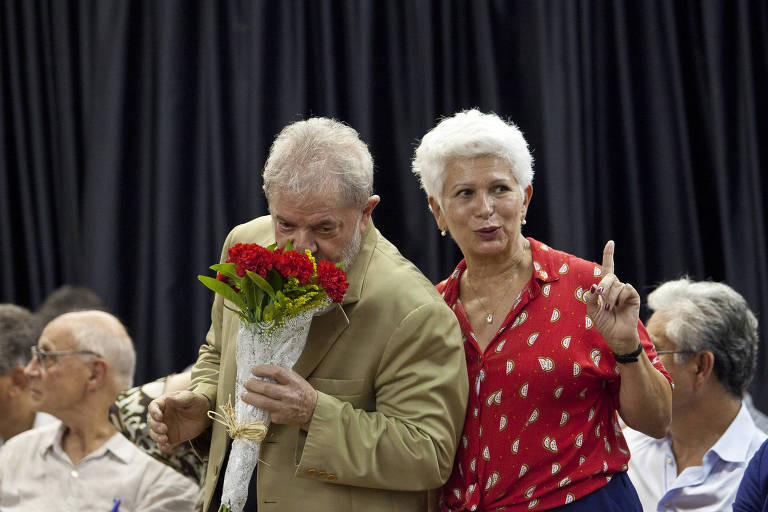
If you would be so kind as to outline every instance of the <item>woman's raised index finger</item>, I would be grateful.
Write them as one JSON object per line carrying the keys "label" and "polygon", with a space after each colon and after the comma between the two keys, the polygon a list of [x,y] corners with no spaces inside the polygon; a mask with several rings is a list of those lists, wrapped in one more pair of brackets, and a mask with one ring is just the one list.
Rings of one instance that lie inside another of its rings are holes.
{"label": "woman's raised index finger", "polygon": [[603,276],[614,272],[614,252],[615,244],[613,240],[609,240],[604,247],[602,263],[602,272]]}

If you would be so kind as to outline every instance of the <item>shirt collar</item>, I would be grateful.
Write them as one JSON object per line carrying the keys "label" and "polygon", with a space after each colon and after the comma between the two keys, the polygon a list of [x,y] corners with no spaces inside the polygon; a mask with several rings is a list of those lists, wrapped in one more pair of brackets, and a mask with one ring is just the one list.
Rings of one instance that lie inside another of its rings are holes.
{"label": "shirt collar", "polygon": [[[126,464],[130,463],[134,455],[137,448],[120,433],[116,432],[108,441],[94,451],[88,454],[83,460],[93,458],[97,458],[102,456],[108,452],[112,453],[116,458]],[[54,452],[63,456],[65,454],[62,443],[63,436],[67,427],[63,423],[59,423],[58,427],[50,431],[50,436],[40,444],[40,454],[44,457],[47,453]]]}
{"label": "shirt collar", "polygon": [[728,428],[713,446],[710,450],[723,460],[731,462],[747,462],[748,458],[749,440],[753,438],[756,428],[754,423],[745,405],[742,402],[739,412]]}

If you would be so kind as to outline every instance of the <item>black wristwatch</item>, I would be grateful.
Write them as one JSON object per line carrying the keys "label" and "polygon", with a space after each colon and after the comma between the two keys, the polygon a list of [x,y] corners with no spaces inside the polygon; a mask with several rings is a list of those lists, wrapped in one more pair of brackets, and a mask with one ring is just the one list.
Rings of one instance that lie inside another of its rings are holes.
{"label": "black wristwatch", "polygon": [[637,362],[639,356],[643,350],[642,343],[639,343],[637,349],[631,353],[625,354],[620,354],[612,353],[617,363],[623,364]]}

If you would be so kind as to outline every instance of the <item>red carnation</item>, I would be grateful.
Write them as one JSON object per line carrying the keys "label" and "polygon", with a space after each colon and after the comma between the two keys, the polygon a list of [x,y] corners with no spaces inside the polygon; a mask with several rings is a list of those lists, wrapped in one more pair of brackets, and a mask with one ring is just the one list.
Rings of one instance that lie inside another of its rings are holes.
{"label": "red carnation", "polygon": [[333,302],[341,302],[347,289],[348,285],[346,273],[327,260],[322,260],[317,263],[318,282],[326,292]]}
{"label": "red carnation", "polygon": [[274,267],[280,274],[286,277],[296,277],[301,284],[308,284],[314,272],[313,264],[306,254],[295,251],[286,251],[276,257]]}
{"label": "red carnation", "polygon": [[236,271],[238,275],[242,277],[246,275],[246,270],[256,273],[265,279],[268,271],[273,268],[275,261],[275,254],[267,249],[257,244],[247,244],[239,243],[229,249],[229,258],[227,262],[236,263]]}
{"label": "red carnation", "polygon": [[229,284],[229,277],[219,272],[217,272],[216,280]]}

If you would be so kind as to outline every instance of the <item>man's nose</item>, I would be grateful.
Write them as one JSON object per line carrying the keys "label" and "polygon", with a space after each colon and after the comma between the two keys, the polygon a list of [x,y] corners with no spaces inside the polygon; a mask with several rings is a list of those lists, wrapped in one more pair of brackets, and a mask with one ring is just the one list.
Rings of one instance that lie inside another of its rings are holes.
{"label": "man's nose", "polygon": [[41,368],[38,360],[36,357],[32,357],[28,363],[25,367],[24,371],[27,377],[39,377],[41,372]]}
{"label": "man's nose", "polygon": [[317,244],[315,238],[310,230],[301,230],[296,233],[293,240],[293,244],[296,250],[300,252],[306,250],[310,250],[313,254],[317,252]]}

